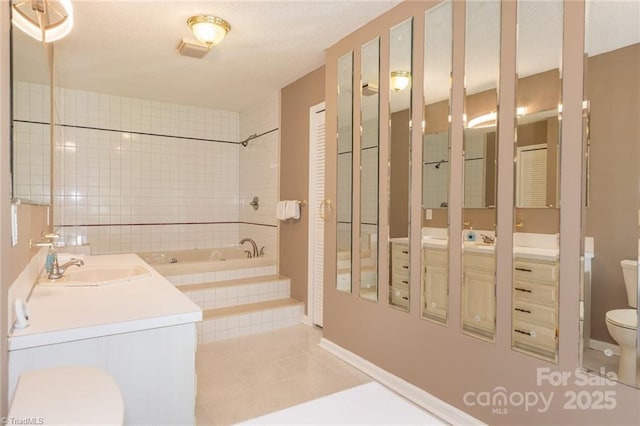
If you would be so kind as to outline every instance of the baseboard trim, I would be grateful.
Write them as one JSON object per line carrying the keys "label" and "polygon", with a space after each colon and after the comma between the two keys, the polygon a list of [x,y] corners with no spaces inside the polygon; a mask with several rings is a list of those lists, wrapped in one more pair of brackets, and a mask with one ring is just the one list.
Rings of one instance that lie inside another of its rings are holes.
{"label": "baseboard trim", "polygon": [[420,388],[394,375],[361,357],[322,337],[319,346],[356,368],[368,375],[387,387],[416,404],[437,417],[450,424],[455,425],[461,424],[468,425],[484,425],[484,423],[461,410],[437,398]]}
{"label": "baseboard trim", "polygon": [[589,348],[603,352],[604,350],[608,349],[612,351],[615,355],[619,356],[620,354],[620,350],[619,346],[608,342],[605,342],[594,339],[590,339],[589,342]]}

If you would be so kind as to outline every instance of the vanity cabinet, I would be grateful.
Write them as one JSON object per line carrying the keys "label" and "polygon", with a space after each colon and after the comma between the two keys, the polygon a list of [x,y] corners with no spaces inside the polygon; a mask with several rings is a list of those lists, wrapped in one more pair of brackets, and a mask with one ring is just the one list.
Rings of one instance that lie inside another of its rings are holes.
{"label": "vanity cabinet", "polygon": [[515,256],[514,261],[513,310],[512,342],[515,349],[552,361],[557,361],[558,313],[558,261],[549,261],[526,259]]}
{"label": "vanity cabinet", "polygon": [[432,319],[446,322],[448,305],[448,250],[444,249],[423,248],[423,277],[422,282],[423,288],[422,295],[422,317]]}
{"label": "vanity cabinet", "polygon": [[400,241],[395,241],[391,243],[391,274],[390,297],[390,303],[395,306],[401,307],[405,309],[409,309],[409,247],[408,242]]}
{"label": "vanity cabinet", "polygon": [[462,325],[464,331],[478,337],[493,338],[495,327],[495,262],[493,252],[487,253],[478,253],[465,251],[463,255],[462,319]]}

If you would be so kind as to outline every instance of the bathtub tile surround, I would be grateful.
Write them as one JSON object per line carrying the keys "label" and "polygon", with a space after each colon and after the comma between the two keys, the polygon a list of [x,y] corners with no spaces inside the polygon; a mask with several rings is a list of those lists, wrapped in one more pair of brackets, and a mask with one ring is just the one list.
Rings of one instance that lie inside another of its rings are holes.
{"label": "bathtub tile surround", "polygon": [[[276,274],[275,259],[267,257],[254,259],[232,260],[217,262],[199,262],[180,265],[180,262],[156,266],[156,269],[203,310],[203,322],[197,325],[198,343],[204,343],[246,335],[259,333],[300,324],[304,314],[304,303],[290,297],[290,278]],[[264,263],[272,259],[272,264],[252,267],[251,264]],[[190,268],[196,272],[182,273],[185,268]],[[234,269],[222,270],[228,265]],[[243,263],[238,266],[232,266],[238,263]]]}
{"label": "bathtub tile surround", "polygon": [[[274,256],[277,251],[277,222],[275,218],[279,183],[279,146],[280,130],[273,132],[249,141],[247,147],[240,147],[239,154],[240,171],[239,176],[240,197],[239,206],[240,222],[240,237],[252,237],[260,247],[265,247],[265,254]],[[273,129],[279,128],[280,116],[279,118],[280,106],[279,97],[276,96],[255,104],[253,108],[240,114],[240,139],[243,140],[253,134],[260,134]],[[259,208],[255,211],[249,204],[255,195],[259,198]]]}

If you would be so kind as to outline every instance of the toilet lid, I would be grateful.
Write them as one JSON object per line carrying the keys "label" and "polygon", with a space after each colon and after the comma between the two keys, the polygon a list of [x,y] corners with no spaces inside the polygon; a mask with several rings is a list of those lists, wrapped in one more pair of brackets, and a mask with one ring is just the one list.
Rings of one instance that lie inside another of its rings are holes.
{"label": "toilet lid", "polygon": [[632,329],[637,329],[637,314],[635,309],[619,309],[617,310],[613,310],[606,313],[606,317],[607,321],[617,326]]}
{"label": "toilet lid", "polygon": [[100,369],[89,367],[59,367],[22,373],[19,378],[9,412],[9,417],[18,418],[42,418],[49,424],[82,425],[96,424],[105,425],[122,425],[124,418],[124,405],[120,389],[110,375]]}

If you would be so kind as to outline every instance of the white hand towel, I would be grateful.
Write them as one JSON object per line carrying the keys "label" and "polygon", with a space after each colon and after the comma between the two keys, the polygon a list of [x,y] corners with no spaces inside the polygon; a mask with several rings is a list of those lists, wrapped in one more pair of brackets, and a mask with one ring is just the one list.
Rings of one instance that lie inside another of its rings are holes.
{"label": "white hand towel", "polygon": [[277,203],[276,214],[276,219],[279,220],[285,220],[287,219],[285,214],[286,208],[286,202],[284,201],[280,201]]}
{"label": "white hand towel", "polygon": [[297,220],[300,219],[300,209],[299,202],[296,200],[288,200],[287,203],[286,213],[285,215],[289,220],[289,218]]}

